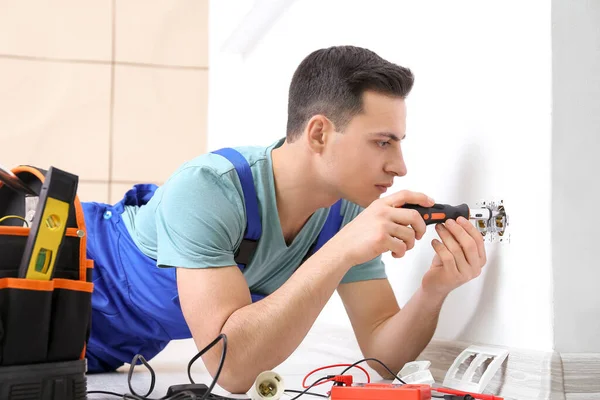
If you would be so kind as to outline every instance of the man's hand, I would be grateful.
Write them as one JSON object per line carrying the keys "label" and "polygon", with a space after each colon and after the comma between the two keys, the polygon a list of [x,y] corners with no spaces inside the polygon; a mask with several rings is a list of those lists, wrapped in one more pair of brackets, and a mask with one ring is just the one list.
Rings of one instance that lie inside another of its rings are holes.
{"label": "man's hand", "polygon": [[406,191],[401,191],[376,200],[340,231],[330,242],[339,247],[350,264],[355,265],[369,261],[387,251],[391,251],[394,258],[402,258],[406,251],[413,248],[416,240],[421,239],[425,232],[426,226],[422,216],[415,210],[399,208],[406,204],[415,204],[427,207],[434,206],[434,200],[421,193]]}
{"label": "man's hand", "polygon": [[486,263],[486,253],[482,235],[467,219],[460,217],[456,221],[448,220],[443,224],[437,224],[436,229],[442,241],[434,239],[432,245],[436,253],[429,270],[423,278],[422,287],[426,293],[444,297],[456,288],[479,276],[483,267]]}

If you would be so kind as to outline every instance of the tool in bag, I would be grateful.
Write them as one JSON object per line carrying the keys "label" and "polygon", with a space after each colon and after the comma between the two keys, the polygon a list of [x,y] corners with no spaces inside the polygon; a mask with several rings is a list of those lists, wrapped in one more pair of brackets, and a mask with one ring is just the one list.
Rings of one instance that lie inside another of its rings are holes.
{"label": "tool in bag", "polygon": [[38,194],[28,186],[23,183],[13,172],[0,165],[0,182],[8,186],[17,191],[22,191],[23,193],[36,196]]}
{"label": "tool in bag", "polygon": [[56,260],[62,247],[69,210],[75,198],[77,190],[78,177],[74,175],[53,167],[50,167],[46,175],[39,197],[37,210],[30,231],[19,270],[19,278],[48,280],[52,278]]}
{"label": "tool in bag", "polygon": [[87,398],[85,350],[91,323],[92,270],[93,262],[86,257],[86,230],[82,207],[76,195],[77,177],[52,167],[47,171],[29,166],[19,166],[10,171],[22,184],[40,196],[32,223],[24,223],[31,194],[27,189],[6,185],[4,178],[0,184],[0,399],[80,400]]}

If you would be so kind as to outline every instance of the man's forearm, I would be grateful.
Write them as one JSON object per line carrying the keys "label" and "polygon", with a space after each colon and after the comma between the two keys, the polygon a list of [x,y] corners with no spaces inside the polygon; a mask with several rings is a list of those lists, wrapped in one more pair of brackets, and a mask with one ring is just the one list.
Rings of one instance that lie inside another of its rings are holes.
{"label": "man's forearm", "polygon": [[[228,338],[228,351],[225,364],[223,380],[236,383],[227,385],[228,391],[245,392],[250,387],[259,373],[273,368],[282,362],[294,351],[304,338],[345,274],[350,267],[332,251],[324,246],[322,249],[305,262],[283,286],[263,300],[238,310],[232,314],[223,326],[222,331]],[[213,363],[218,355],[214,352],[212,357]]]}
{"label": "man's forearm", "polygon": [[[384,362],[396,375],[405,363],[415,360],[431,340],[435,331],[440,313],[445,297],[430,297],[419,288],[401,311],[397,313],[378,326],[374,332],[366,356],[376,358]],[[379,363],[369,363],[381,376],[388,379],[393,378]]]}

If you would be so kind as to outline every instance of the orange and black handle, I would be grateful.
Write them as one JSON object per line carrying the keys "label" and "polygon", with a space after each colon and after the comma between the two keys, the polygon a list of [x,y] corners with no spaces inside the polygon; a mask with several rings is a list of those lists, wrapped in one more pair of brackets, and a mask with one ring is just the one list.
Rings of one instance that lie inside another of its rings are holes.
{"label": "orange and black handle", "polygon": [[407,204],[402,207],[404,208],[417,210],[421,215],[425,221],[426,225],[442,223],[449,219],[455,220],[461,216],[467,219],[470,217],[470,210],[468,204],[463,204],[455,206],[444,204],[435,204],[431,207],[424,207],[412,204]]}

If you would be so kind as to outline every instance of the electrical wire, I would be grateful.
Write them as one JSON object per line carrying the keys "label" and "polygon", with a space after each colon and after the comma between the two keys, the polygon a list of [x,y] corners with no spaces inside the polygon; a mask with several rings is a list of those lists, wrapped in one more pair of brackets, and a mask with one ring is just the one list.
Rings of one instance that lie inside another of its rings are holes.
{"label": "electrical wire", "polygon": [[120,394],[115,392],[99,390],[93,390],[91,391],[87,391],[87,394],[103,394],[110,395],[122,398],[124,397],[124,394]]}
{"label": "electrical wire", "polygon": [[284,390],[284,393],[300,393],[314,396],[318,397],[329,398],[329,396],[323,394],[311,392],[305,392],[298,390],[286,389],[288,390]]}
{"label": "electrical wire", "polygon": [[[130,390],[130,394],[119,394],[114,392],[104,391],[88,391],[87,394],[106,394],[115,396],[123,399],[142,400],[207,400],[217,382],[222,370],[227,351],[227,335],[221,334],[192,358],[188,364],[187,370],[189,379],[192,384],[196,384],[191,375],[191,368],[194,362],[219,342],[223,340],[223,348],[219,365],[214,378],[207,390],[201,397],[191,392],[182,391],[171,396],[166,396],[156,399],[152,399],[148,397],[153,391],[156,379],[154,371],[150,366],[142,355],[138,354],[133,358],[128,374],[128,385]],[[151,375],[151,383],[148,392],[143,396],[136,393],[131,384],[134,369],[139,361],[147,367]],[[364,371],[370,382],[370,377],[367,371],[363,368],[357,365],[363,362],[373,361],[378,363],[383,366],[386,370],[400,382],[406,384],[402,379],[392,372],[390,368],[381,361],[374,358],[364,358],[352,364],[340,364],[324,367],[311,371],[305,378],[303,382],[304,388],[307,377],[318,371],[338,366],[348,366],[338,375],[343,375],[350,369],[355,367]],[[325,376],[318,379],[302,391],[290,390],[285,390],[284,393],[299,393],[290,400],[295,400],[306,394],[315,396],[328,398],[328,396],[316,393],[309,392],[309,390],[318,385],[335,379],[329,376]],[[432,395],[432,397],[441,398],[445,396],[440,396]],[[214,397],[223,398],[222,396],[213,395]]]}
{"label": "electrical wire", "polygon": [[1,218],[0,219],[0,223],[8,219],[15,218],[15,219],[19,219],[25,222],[26,226],[29,227],[29,222],[24,218],[20,216],[14,215],[7,215]]}
{"label": "electrical wire", "polygon": [[[132,395],[138,398],[147,399],[149,395],[153,392],[155,384],[155,375],[154,371],[147,362],[144,357],[140,354],[136,354],[131,362],[130,367],[128,373],[128,377],[127,381],[130,392]],[[145,395],[138,395],[133,388],[131,383],[133,375],[134,370],[139,360],[146,366],[150,372],[151,376],[151,380],[150,387],[148,391]]]}
{"label": "electrical wire", "polygon": [[[307,374],[304,378],[302,384],[302,388],[307,388],[306,384],[306,380],[313,374],[319,371],[332,368],[341,367],[353,367],[359,369],[364,372],[367,378],[367,383],[370,383],[370,376],[368,372],[364,368],[357,365],[351,366],[351,364],[333,364],[335,365],[330,365],[322,367],[315,369]],[[318,385],[323,384],[327,382],[322,382]]]}
{"label": "electrical wire", "polygon": [[217,338],[192,358],[188,364],[188,376],[192,384],[196,384],[195,383],[192,378],[191,373],[191,368],[194,362],[199,358],[205,353],[213,347],[221,340],[223,341],[223,348],[219,365],[214,378],[211,384],[205,394],[203,395],[202,400],[206,400],[207,396],[211,393],[221,373],[224,363],[227,351],[227,337],[225,334],[221,333]]}
{"label": "electrical wire", "polygon": [[341,372],[340,375],[344,375],[348,370],[363,362],[370,361],[374,361],[378,363],[384,367],[388,372],[400,382],[405,385],[407,383],[404,381],[393,372],[391,370],[388,366],[381,361],[375,358],[365,358],[363,359],[358,361],[352,364]]}
{"label": "electrical wire", "polygon": [[[191,367],[196,360],[222,340],[223,342],[223,348],[220,362],[217,371],[211,384],[206,391],[201,397],[190,391],[182,391],[170,396],[165,396],[153,399],[148,397],[154,390],[156,378],[155,373],[146,360],[141,354],[136,354],[131,363],[128,374],[128,385],[130,393],[123,394],[107,391],[97,390],[91,391],[87,391],[87,394],[104,394],[119,397],[123,399],[140,400],[207,400],[212,395],[212,391],[217,382],[222,370],[227,350],[227,335],[221,334],[193,357],[188,364],[188,376],[192,384],[195,384],[191,376]],[[139,361],[147,367],[151,375],[151,381],[149,391],[144,395],[139,395],[133,388],[131,383],[135,367],[138,363]],[[222,399],[224,397],[213,395]]]}
{"label": "electrical wire", "polygon": [[348,366],[338,375],[343,375],[352,368],[356,368],[360,369],[365,372],[370,383],[370,376],[367,371],[363,368],[358,366],[358,364],[368,361],[374,361],[382,365],[386,370],[403,384],[407,384],[402,379],[392,372],[390,368],[381,361],[377,359],[373,358],[364,358],[352,364],[340,364],[327,366],[316,369],[312,371],[307,375],[305,377],[302,384],[306,389],[303,391],[298,391],[286,390],[283,392],[289,392],[300,393],[290,400],[295,400],[304,394],[308,394],[328,398],[328,396],[307,392],[312,388],[319,385],[330,381],[334,381],[335,377],[327,376],[322,377],[316,381],[311,384],[310,386],[306,387],[305,383],[307,378],[314,373],[321,370],[333,367],[342,366]]}
{"label": "electrical wire", "polygon": [[87,394],[100,394],[111,395],[122,399],[129,400],[200,400],[199,396],[190,391],[183,391],[175,394],[171,396],[164,396],[160,398],[154,399],[148,397],[144,397],[137,395],[129,393],[122,394],[109,391],[96,390],[92,391],[88,391]]}
{"label": "electrical wire", "polygon": [[[313,387],[317,386],[330,382],[335,382],[335,375],[329,375],[323,378],[326,378],[322,381],[318,383],[311,385],[310,387]],[[309,388],[309,387],[304,385],[302,386],[307,389]]]}
{"label": "electrical wire", "polygon": [[321,377],[310,385],[310,386],[303,391],[299,392],[299,394],[291,399],[289,400],[295,400],[305,394],[308,394],[310,389],[317,385],[319,382],[330,379],[327,377]]}

